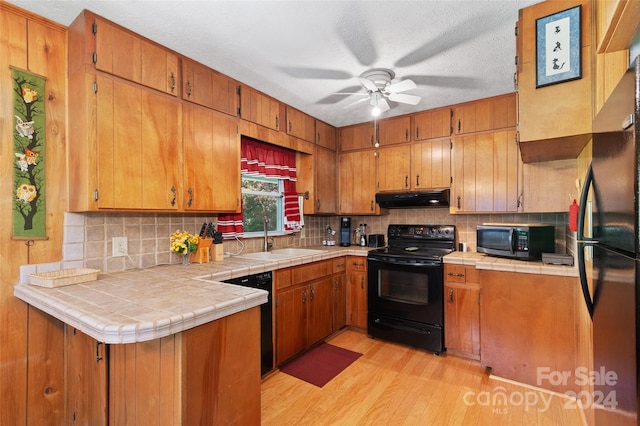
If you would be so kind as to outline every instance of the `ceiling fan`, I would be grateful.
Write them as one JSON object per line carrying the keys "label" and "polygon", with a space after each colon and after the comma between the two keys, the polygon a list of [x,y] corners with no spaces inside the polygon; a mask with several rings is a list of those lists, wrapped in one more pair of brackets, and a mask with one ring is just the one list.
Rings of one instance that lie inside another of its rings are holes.
{"label": "ceiling fan", "polygon": [[355,95],[366,96],[346,106],[346,109],[368,101],[373,108],[371,113],[375,116],[390,109],[387,99],[394,102],[416,105],[421,100],[420,96],[401,93],[418,87],[412,80],[408,79],[392,84],[395,74],[392,70],[384,68],[373,68],[362,73],[358,78],[366,93],[349,93]]}

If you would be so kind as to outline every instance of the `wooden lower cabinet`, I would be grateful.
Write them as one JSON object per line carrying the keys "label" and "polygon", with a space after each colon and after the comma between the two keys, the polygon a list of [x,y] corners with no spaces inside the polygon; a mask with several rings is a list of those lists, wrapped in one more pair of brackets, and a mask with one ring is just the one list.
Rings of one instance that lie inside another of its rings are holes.
{"label": "wooden lower cabinet", "polygon": [[[576,304],[580,287],[577,277],[518,273],[481,270],[480,275],[482,285],[481,322],[481,364],[492,369],[492,374],[505,378],[563,393],[568,391],[579,392],[578,381],[574,373],[579,365],[578,342],[578,331],[580,318]],[[540,368],[550,374],[569,372],[570,376],[565,382],[538,378]]]}
{"label": "wooden lower cabinet", "polygon": [[68,424],[112,425],[121,424],[192,425],[237,424],[260,425],[260,331],[259,306],[170,336],[139,343],[106,345],[66,325],[67,402]]}
{"label": "wooden lower cabinet", "polygon": [[356,256],[347,256],[347,277],[348,281],[347,290],[347,324],[358,328],[367,329],[367,261],[366,257]]}
{"label": "wooden lower cabinet", "polygon": [[332,307],[333,279],[331,275],[301,284],[294,284],[291,289],[279,292],[276,296],[276,364],[279,365],[330,334],[332,330]]}
{"label": "wooden lower cabinet", "polygon": [[342,257],[340,258],[334,259],[333,270],[334,274],[332,278],[332,288],[333,292],[332,299],[332,331],[336,331],[344,327],[347,323],[347,306],[346,302],[347,284],[346,261],[346,257]]}
{"label": "wooden lower cabinet", "polygon": [[475,267],[467,267],[456,265],[445,265],[444,274],[444,298],[444,313],[445,345],[449,353],[480,360],[480,289],[479,274]]}

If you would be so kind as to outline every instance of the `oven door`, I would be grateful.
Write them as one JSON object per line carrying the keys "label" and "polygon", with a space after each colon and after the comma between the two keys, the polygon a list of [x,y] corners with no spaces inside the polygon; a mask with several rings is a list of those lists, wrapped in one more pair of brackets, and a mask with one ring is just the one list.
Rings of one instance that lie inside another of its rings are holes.
{"label": "oven door", "polygon": [[368,312],[374,314],[419,323],[443,326],[443,267],[441,262],[423,262],[378,256],[368,258]]}

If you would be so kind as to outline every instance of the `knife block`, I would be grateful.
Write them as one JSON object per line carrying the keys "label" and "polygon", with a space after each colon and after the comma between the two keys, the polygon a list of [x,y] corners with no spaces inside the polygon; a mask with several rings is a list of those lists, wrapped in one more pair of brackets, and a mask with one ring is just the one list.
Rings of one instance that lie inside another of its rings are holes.
{"label": "knife block", "polygon": [[219,243],[221,244],[213,244],[212,247],[212,260],[217,261],[222,261],[224,258],[224,249],[223,244]]}
{"label": "knife block", "polygon": [[200,237],[198,244],[198,249],[191,254],[191,263],[208,263],[210,258],[210,248],[212,244],[213,240],[212,238],[204,238]]}

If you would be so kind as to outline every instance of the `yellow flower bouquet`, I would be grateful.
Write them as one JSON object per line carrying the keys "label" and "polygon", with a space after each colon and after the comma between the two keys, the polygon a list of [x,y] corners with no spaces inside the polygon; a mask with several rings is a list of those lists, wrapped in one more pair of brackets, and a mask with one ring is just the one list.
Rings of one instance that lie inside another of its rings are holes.
{"label": "yellow flower bouquet", "polygon": [[177,230],[170,236],[170,244],[171,242],[170,250],[180,255],[185,256],[183,257],[184,263],[189,258],[191,253],[196,251],[198,247],[199,236],[194,234],[190,234],[185,231]]}

